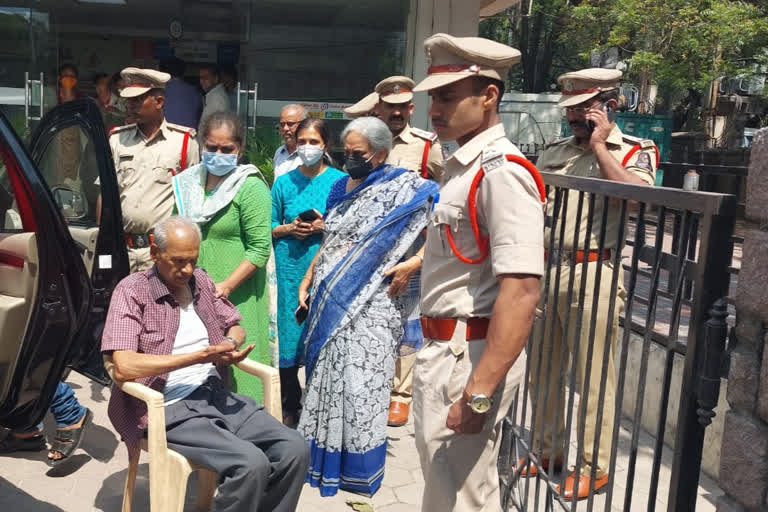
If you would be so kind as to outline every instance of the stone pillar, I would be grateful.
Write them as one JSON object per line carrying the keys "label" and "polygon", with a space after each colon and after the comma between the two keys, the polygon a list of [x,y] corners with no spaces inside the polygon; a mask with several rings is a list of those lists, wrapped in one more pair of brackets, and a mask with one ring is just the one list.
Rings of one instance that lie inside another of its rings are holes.
{"label": "stone pillar", "polygon": [[726,496],[719,501],[717,511],[722,512],[754,512],[768,510],[768,337],[765,330],[768,325],[768,210],[765,206],[768,202],[768,129],[761,129],[756,136],[752,147],[747,187],[746,224],[742,263],[736,295],[736,343],[731,353],[727,398],[731,408],[726,417],[722,443],[719,479]]}
{"label": "stone pillar", "polygon": [[[459,37],[476,36],[478,32],[479,22],[480,0],[412,0],[408,24],[406,67],[406,74],[410,74],[417,83],[426,76],[427,68],[427,62],[423,46],[423,41],[433,34],[443,32]],[[428,111],[429,105],[429,98],[425,92],[415,93],[414,100],[415,107],[411,125],[424,129],[429,129]]]}

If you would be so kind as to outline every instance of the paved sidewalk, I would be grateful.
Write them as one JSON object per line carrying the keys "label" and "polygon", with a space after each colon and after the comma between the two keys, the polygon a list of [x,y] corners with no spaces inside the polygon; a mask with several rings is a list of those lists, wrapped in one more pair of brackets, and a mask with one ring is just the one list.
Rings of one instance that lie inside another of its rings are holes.
{"label": "paved sidewalk", "polygon": [[[116,512],[120,510],[127,465],[127,452],[114,433],[107,417],[108,390],[73,372],[69,379],[79,400],[94,412],[94,423],[88,431],[81,448],[73,457],[65,473],[50,469],[45,462],[47,452],[14,454],[0,457],[0,510],[17,512],[80,512],[87,511]],[[345,512],[354,510],[346,504],[348,499],[372,504],[376,512],[419,512],[423,483],[414,441],[413,424],[403,427],[390,429],[387,465],[382,488],[370,499],[341,491],[334,498],[321,498],[317,489],[306,486],[297,509],[301,512]],[[638,449],[637,485],[635,489],[632,510],[647,510],[647,501],[653,439],[643,432]],[[614,486],[615,492],[612,510],[618,511],[623,500],[626,475],[626,461],[629,451],[629,423],[624,419],[620,433],[619,462]],[[717,498],[721,493],[714,481],[702,474],[699,489],[698,512],[714,511]],[[148,467],[145,453],[138,474],[134,512],[148,512]],[[662,473],[656,510],[664,511],[671,461],[670,449],[665,449],[662,465]],[[186,510],[195,510],[195,474],[190,478]],[[535,485],[529,485],[530,501],[527,510],[534,511]],[[50,415],[46,420],[46,434],[52,438],[54,424]],[[604,495],[597,497],[594,510],[604,510]],[[539,510],[544,510],[544,489],[540,487]],[[579,512],[587,509],[587,502],[578,505]]]}
{"label": "paved sidewalk", "polygon": [[[116,512],[120,510],[127,465],[127,451],[114,432],[107,416],[108,389],[72,371],[68,381],[74,389],[78,400],[94,412],[94,421],[87,433],[80,450],[75,453],[65,472],[61,473],[48,467],[45,461],[47,452],[13,454],[9,456],[0,456],[0,510],[18,512],[83,512],[87,511]],[[346,505],[347,499],[372,503],[376,512],[419,512],[423,484],[414,442],[413,424],[404,427],[391,429],[386,472],[382,487],[372,499],[344,492],[332,498],[321,498],[317,489],[306,486],[297,509],[301,512],[352,512],[352,508]],[[143,452],[137,483],[134,512],[148,512],[148,474],[147,455]],[[193,473],[189,484],[187,510],[194,510],[196,477]],[[55,426],[50,415],[45,420],[47,437],[52,440]]]}

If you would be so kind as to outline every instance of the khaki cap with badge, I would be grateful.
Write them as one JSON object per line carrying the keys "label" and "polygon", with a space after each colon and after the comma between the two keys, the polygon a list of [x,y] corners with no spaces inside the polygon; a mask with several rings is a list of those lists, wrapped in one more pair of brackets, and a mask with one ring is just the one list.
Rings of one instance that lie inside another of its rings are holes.
{"label": "khaki cap with badge", "polygon": [[164,89],[171,76],[167,73],[151,69],[144,69],[133,67],[129,67],[121,70],[121,77],[126,81],[126,85],[120,92],[120,96],[126,98],[137,97],[153,89],[159,88]]}
{"label": "khaki cap with badge", "polygon": [[621,71],[614,69],[591,68],[561,74],[558,78],[557,81],[561,88],[562,97],[557,104],[561,107],[568,107],[577,105],[586,101],[604,92],[617,89],[622,75]]}
{"label": "khaki cap with badge", "polygon": [[415,83],[411,78],[404,76],[392,76],[381,81],[376,85],[375,90],[378,94],[381,101],[393,104],[400,104],[410,102],[413,98],[413,90]]}
{"label": "khaki cap with badge", "polygon": [[441,87],[468,77],[477,76],[482,76],[504,81],[511,67],[520,61],[521,55],[519,51],[501,43],[478,37],[455,37],[448,34],[438,33],[425,40],[424,45],[429,65],[426,77],[412,90],[417,91],[425,91]]}
{"label": "khaki cap with badge", "polygon": [[372,92],[354,104],[344,109],[345,114],[349,117],[353,119],[360,117],[367,116],[376,106],[379,100],[379,96],[377,92]]}

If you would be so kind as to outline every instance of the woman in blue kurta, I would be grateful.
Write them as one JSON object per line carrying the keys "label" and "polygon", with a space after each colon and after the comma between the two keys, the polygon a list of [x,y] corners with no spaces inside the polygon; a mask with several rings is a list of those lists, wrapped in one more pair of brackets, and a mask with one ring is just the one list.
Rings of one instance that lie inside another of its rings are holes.
{"label": "woman in blue kurta", "polygon": [[[330,148],[329,131],[323,120],[307,118],[300,123],[296,130],[297,148],[302,164],[291,172],[277,178],[272,189],[272,231],[277,274],[278,296],[278,326],[281,386],[283,399],[283,417],[285,425],[293,425],[297,422],[300,406],[301,390],[297,375],[304,351],[303,346],[299,343],[302,331],[294,316],[297,306],[298,286],[322,241],[323,219],[327,198],[333,184],[345,174],[327,163],[330,159],[324,157],[326,148]],[[298,217],[301,213],[314,210],[316,220],[307,222]]]}

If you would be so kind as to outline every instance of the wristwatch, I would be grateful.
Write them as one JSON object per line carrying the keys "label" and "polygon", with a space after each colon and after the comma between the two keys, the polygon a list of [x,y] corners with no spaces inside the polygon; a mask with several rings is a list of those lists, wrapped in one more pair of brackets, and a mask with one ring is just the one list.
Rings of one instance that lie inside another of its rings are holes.
{"label": "wristwatch", "polygon": [[[467,400],[467,404],[473,412],[479,414],[483,414],[487,413],[490,409],[492,405],[492,400],[488,396],[481,394],[471,394]],[[466,391],[464,395],[467,395]]]}
{"label": "wristwatch", "polygon": [[239,342],[231,336],[226,336],[224,339],[234,344],[236,348],[239,346]]}

